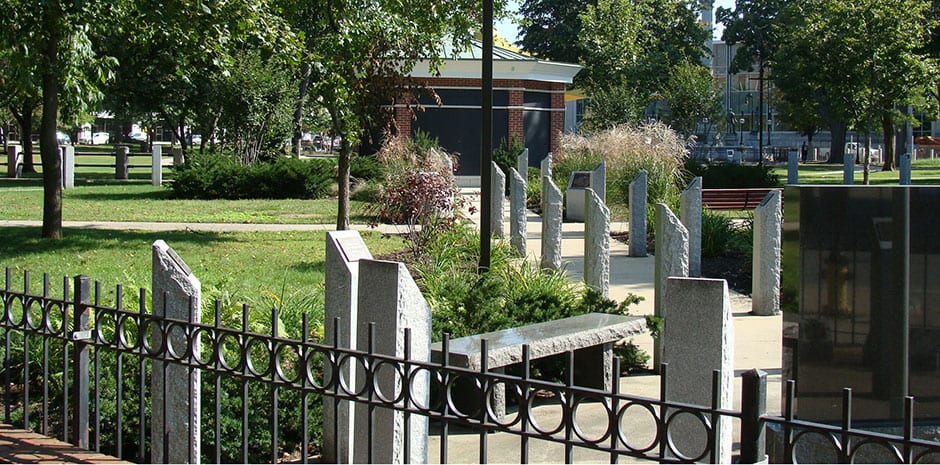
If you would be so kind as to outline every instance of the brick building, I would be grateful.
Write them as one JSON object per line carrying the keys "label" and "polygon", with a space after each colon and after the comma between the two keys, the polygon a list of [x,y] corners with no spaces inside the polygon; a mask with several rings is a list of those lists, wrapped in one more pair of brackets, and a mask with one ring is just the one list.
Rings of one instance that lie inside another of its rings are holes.
{"label": "brick building", "polygon": [[[582,67],[572,64],[544,61],[503,48],[494,47],[493,80],[493,127],[494,149],[503,140],[515,137],[524,142],[530,153],[530,166],[536,166],[550,152],[556,148],[565,123],[565,88]],[[395,107],[396,126],[401,134],[411,135],[419,129],[437,138],[445,149],[460,154],[458,175],[480,175],[481,129],[482,41],[474,41],[469,51],[446,53],[451,58],[446,60],[438,75],[431,75],[426,61],[416,65],[410,76],[435,91],[440,98],[440,105],[429,95],[421,96],[424,112],[417,112],[413,120],[411,110],[402,104]]]}

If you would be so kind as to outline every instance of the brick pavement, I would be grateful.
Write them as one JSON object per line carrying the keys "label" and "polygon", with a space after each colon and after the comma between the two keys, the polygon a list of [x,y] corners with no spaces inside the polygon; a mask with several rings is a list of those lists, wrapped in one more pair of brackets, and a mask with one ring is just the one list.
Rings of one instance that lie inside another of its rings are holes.
{"label": "brick pavement", "polygon": [[6,424],[0,423],[0,463],[18,463],[40,464],[65,463],[127,464],[131,463],[98,452],[84,450],[62,441],[44,436],[38,433],[18,429]]}

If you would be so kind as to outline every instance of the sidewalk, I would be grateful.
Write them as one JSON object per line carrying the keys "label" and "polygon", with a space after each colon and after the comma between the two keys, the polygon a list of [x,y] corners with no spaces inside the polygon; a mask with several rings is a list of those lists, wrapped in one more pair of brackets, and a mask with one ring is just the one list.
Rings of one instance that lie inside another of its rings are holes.
{"label": "sidewalk", "polygon": [[80,449],[73,445],[32,432],[14,428],[9,425],[0,423],[0,463],[27,463],[36,464],[49,463],[129,464],[133,463],[118,459],[114,457],[91,451]]}

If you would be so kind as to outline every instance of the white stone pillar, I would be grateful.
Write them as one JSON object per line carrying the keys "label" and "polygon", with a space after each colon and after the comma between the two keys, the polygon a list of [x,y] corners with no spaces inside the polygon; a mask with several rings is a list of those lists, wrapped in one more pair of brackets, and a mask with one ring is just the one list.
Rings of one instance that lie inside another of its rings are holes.
{"label": "white stone pillar", "polygon": [[[359,318],[357,340],[361,351],[369,346],[369,322],[375,322],[373,346],[376,353],[403,358],[406,354],[404,335],[406,327],[411,329],[410,360],[430,362],[431,311],[404,263],[364,259],[359,262],[359,275],[362,283],[368,283],[368,287],[360,287],[358,300]],[[403,412],[379,408],[375,410],[373,438],[373,462],[394,464],[409,463],[427,463],[428,417],[420,415],[410,415],[410,425],[406,425]],[[414,402],[424,406],[429,405],[430,381],[429,375],[425,372],[415,376],[410,384],[410,399],[404,399],[397,404],[415,407]],[[398,397],[402,389],[402,379],[389,368],[377,372],[373,387],[380,390],[386,398]],[[358,463],[367,463],[368,433],[366,426],[359,426],[356,431],[354,459]],[[361,403],[356,405],[356,425],[367,425],[369,407]],[[405,428],[409,428],[409,443],[405,443]]]}
{"label": "white stone pillar", "polygon": [[[661,318],[665,316],[665,287],[669,277],[688,277],[689,263],[689,233],[665,203],[656,203],[656,217],[654,275],[654,315]],[[654,339],[654,350],[653,357],[654,369],[658,370],[663,360],[662,355],[662,338]]]}
{"label": "white stone pillar", "polygon": [[563,216],[563,194],[557,186],[549,176],[542,176],[543,190],[543,198],[541,252],[541,268],[556,270],[561,270],[562,255],[561,251]]}
{"label": "white stone pillar", "polygon": [[629,208],[630,212],[629,225],[629,244],[630,256],[635,257],[643,257],[647,256],[647,188],[648,176],[646,170],[641,170],[637,176],[629,185]]}
{"label": "white stone pillar", "polygon": [[[665,287],[665,311],[662,337],[663,345],[663,361],[668,364],[666,390],[664,394],[667,401],[706,406],[712,406],[712,380],[714,369],[719,371],[719,386],[717,406],[720,410],[733,408],[734,380],[734,330],[729,293],[725,280],[680,278],[669,278]],[[669,434],[679,452],[685,455],[698,455],[708,439],[700,422],[688,415],[680,421],[676,420],[669,426]],[[732,441],[732,423],[730,417],[722,416],[715,427],[717,439],[717,463],[731,463]]]}
{"label": "white stone pillar", "polygon": [[152,171],[151,180],[153,186],[162,186],[162,146],[153,143],[152,148]]}
{"label": "white stone pillar", "polygon": [[74,146],[66,145],[61,147],[62,163],[62,178],[63,182],[62,184],[64,189],[70,189],[74,188],[75,168],[75,155]]}
{"label": "white stone pillar", "polygon": [[790,152],[788,155],[788,170],[787,185],[795,185],[799,183],[799,167],[798,163],[799,161],[799,157],[798,153],[794,152]]}
{"label": "white stone pillar", "polygon": [[843,184],[850,185],[854,185],[855,165],[855,154],[851,154],[846,150],[844,154],[843,179]]}
{"label": "white stone pillar", "polygon": [[529,149],[525,148],[517,157],[517,162],[516,169],[522,177],[527,183],[528,177],[529,155]]}
{"label": "white stone pillar", "polygon": [[680,217],[689,234],[689,276],[698,278],[701,274],[702,209],[702,177],[697,177],[692,180],[684,191],[680,195]]}
{"label": "white stone pillar", "polygon": [[541,176],[545,176],[552,177],[552,159],[553,157],[552,152],[549,152],[545,158],[541,161],[540,166],[540,171]]}
{"label": "white stone pillar", "polygon": [[781,194],[779,190],[772,190],[762,201],[755,210],[753,227],[752,294],[752,313],[756,315],[773,315],[780,312],[780,294],[782,231],[783,222]]}
{"label": "white stone pillar", "polygon": [[526,254],[527,224],[526,193],[526,183],[524,179],[516,169],[511,168],[510,207],[510,244],[523,258]]}
{"label": "white stone pillar", "polygon": [[[331,346],[335,344],[342,348],[354,349],[358,336],[359,261],[373,258],[358,231],[333,231],[326,234],[326,262],[324,292],[324,331],[325,343]],[[333,397],[323,396],[323,425],[331,425],[322,429],[323,441],[323,463],[353,463],[353,454],[355,439],[354,402],[341,401],[337,410]],[[357,386],[357,378],[365,375],[351,368],[358,364],[350,363],[345,365],[340,374],[346,382],[346,386]],[[324,379],[335,379],[328,363],[324,368]],[[334,424],[338,426],[338,436],[334,436]],[[334,336],[337,328],[339,335],[338,345]],[[339,326],[335,325],[339,317]]]}
{"label": "white stone pillar", "polygon": [[585,204],[586,208],[584,234],[584,279],[586,285],[598,291],[605,297],[609,296],[610,262],[610,212],[608,208],[596,193],[591,189],[585,189]]}
{"label": "white stone pillar", "polygon": [[912,168],[911,163],[911,155],[907,153],[899,155],[898,161],[899,169],[899,185],[911,185],[912,183],[911,172]]}
{"label": "white stone pillar", "polygon": [[[152,363],[151,394],[152,408],[151,426],[152,463],[198,463],[200,459],[201,436],[200,421],[201,395],[200,370],[165,362],[155,359]],[[182,259],[161,239],[152,245],[152,310],[155,317],[192,322],[201,322],[201,283]],[[191,349],[188,353],[186,336],[173,331],[167,341],[177,354],[199,354],[200,344],[198,338],[193,340]],[[154,327],[152,347],[163,347],[163,341],[159,331]],[[169,454],[165,458],[164,450]]]}
{"label": "white stone pillar", "polygon": [[506,176],[495,162],[491,162],[492,177],[491,196],[491,231],[494,236],[500,238],[505,237],[504,222],[504,210],[505,194]]}

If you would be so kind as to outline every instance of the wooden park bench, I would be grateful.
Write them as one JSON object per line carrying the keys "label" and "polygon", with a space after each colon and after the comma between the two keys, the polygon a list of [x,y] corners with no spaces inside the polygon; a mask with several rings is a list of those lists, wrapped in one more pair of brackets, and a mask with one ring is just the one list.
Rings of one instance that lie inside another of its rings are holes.
{"label": "wooden park bench", "polygon": [[[645,317],[592,313],[562,319],[455,339],[449,342],[448,366],[479,370],[482,362],[481,341],[487,340],[487,371],[502,372],[505,367],[522,363],[522,345],[529,345],[530,360],[537,359],[573,351],[575,359],[574,385],[610,391],[612,382],[618,377],[613,372],[613,343],[630,336],[647,332]],[[452,398],[461,400],[457,408],[466,415],[479,410],[479,391],[472,388],[457,386],[459,393],[452,392]],[[492,409],[498,419],[505,415],[505,392],[496,392],[491,399]],[[439,363],[443,360],[442,343],[432,343],[431,361]]]}
{"label": "wooden park bench", "polygon": [[756,208],[766,196],[769,192],[780,188],[737,188],[733,189],[702,189],[702,202],[704,207],[713,210],[751,210]]}

